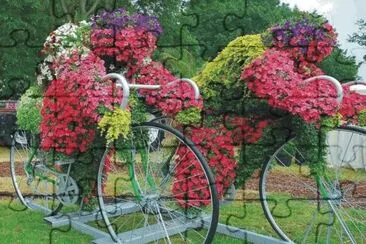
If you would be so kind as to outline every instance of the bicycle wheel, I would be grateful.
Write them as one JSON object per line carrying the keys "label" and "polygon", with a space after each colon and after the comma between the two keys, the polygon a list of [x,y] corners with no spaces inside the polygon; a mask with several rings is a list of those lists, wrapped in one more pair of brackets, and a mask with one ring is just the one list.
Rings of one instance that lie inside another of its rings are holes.
{"label": "bicycle wheel", "polygon": [[315,171],[310,167],[303,147],[297,143],[295,138],[282,146],[275,152],[263,167],[260,182],[260,193],[263,210],[270,224],[283,240],[299,243],[366,243],[366,165],[365,158],[366,130],[359,128],[347,126],[337,128],[327,133],[325,147],[326,153],[324,168]]}
{"label": "bicycle wheel", "polygon": [[52,174],[48,174],[47,166],[46,153],[39,149],[36,142],[36,137],[24,131],[17,131],[13,136],[10,153],[10,168],[13,185],[16,193],[16,197],[12,202],[12,207],[19,210],[24,210],[24,208],[18,208],[23,205],[28,208],[41,211],[48,215],[53,215],[60,211],[62,204],[57,198],[55,192],[55,187],[56,179]]}
{"label": "bicycle wheel", "polygon": [[[164,132],[160,130],[152,129],[149,132],[149,142],[151,145],[150,150],[154,150],[159,147],[160,142],[164,140]],[[151,114],[148,119],[147,121],[156,123],[163,124],[169,127],[173,127],[173,125],[174,121],[170,118],[163,116],[156,115]]]}
{"label": "bicycle wheel", "polygon": [[[189,140],[176,130],[159,123],[147,122],[140,125],[132,127],[132,134],[129,138],[108,146],[100,165],[97,182],[99,206],[104,220],[104,227],[108,229],[113,240],[120,243],[137,243],[158,242],[179,243],[183,242],[196,243],[211,243],[218,223],[219,208],[214,179],[206,161]],[[164,134],[164,138],[154,150],[150,150],[149,133],[152,129]]]}

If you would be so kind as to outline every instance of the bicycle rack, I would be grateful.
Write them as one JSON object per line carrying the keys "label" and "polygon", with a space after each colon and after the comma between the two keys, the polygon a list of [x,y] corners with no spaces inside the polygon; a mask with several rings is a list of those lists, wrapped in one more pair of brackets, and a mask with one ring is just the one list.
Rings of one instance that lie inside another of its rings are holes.
{"label": "bicycle rack", "polygon": [[[44,218],[47,223],[51,224],[52,228],[56,228],[64,226],[69,226],[83,233],[93,237],[96,239],[91,243],[98,244],[104,244],[115,243],[107,232],[101,230],[88,224],[90,222],[102,220],[102,217],[99,210],[94,212],[83,213],[83,212],[52,216]],[[219,223],[217,227],[216,233],[218,233],[238,239],[248,241],[252,243],[270,243],[276,244],[289,243],[272,237],[267,236],[235,227]],[[130,238],[133,236],[133,240],[129,242],[138,244],[142,243],[146,243],[161,239],[165,236],[165,233],[158,224],[157,224],[121,233],[118,236],[123,240],[125,236]],[[182,233],[189,228],[206,228],[205,221],[205,217],[188,221],[183,224],[177,224],[174,220],[165,222],[168,232],[170,236],[180,233]],[[132,213],[138,210],[138,205],[134,203],[122,203],[118,208],[119,210],[114,212],[113,216],[123,215]],[[186,217],[182,216],[176,218],[187,219]],[[117,209],[114,205],[112,209]]]}

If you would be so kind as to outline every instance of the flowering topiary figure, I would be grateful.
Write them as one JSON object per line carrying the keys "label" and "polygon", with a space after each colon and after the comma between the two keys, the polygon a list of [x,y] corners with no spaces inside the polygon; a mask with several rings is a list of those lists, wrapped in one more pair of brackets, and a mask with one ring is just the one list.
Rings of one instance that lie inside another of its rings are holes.
{"label": "flowering topiary figure", "polygon": [[40,148],[54,157],[54,161],[71,159],[76,160],[70,173],[82,189],[82,198],[89,203],[91,198],[95,193],[95,179],[106,143],[121,137],[126,139],[130,134],[131,123],[140,123],[146,121],[146,112],[149,106],[155,106],[164,115],[175,117],[182,111],[194,111],[197,115],[202,107],[202,100],[195,100],[193,88],[185,82],[175,82],[163,87],[160,91],[142,90],[138,92],[132,92],[129,105],[126,109],[118,108],[123,98],[121,90],[112,81],[101,79],[108,73],[114,72],[122,74],[132,83],[155,85],[165,85],[177,79],[158,62],[152,60],[152,54],[156,48],[157,37],[162,33],[162,28],[156,18],[139,14],[131,14],[122,8],[111,12],[105,11],[95,16],[89,21],[83,21],[77,24],[67,23],[52,32],[46,40],[43,50],[44,60],[39,67],[38,84],[34,86],[22,97],[20,106],[18,110],[18,124],[20,128],[35,133],[39,133]]}
{"label": "flowering topiary figure", "polygon": [[[207,64],[197,76],[193,78],[199,84],[205,104],[203,112],[204,116],[202,130],[206,130],[215,124],[215,128],[225,127],[215,135],[225,134],[229,136],[228,144],[240,146],[238,165],[233,157],[229,164],[235,169],[236,183],[241,185],[252,175],[253,171],[261,166],[267,157],[273,154],[276,149],[294,135],[301,136],[315,135],[319,132],[325,132],[327,128],[335,126],[342,121],[356,123],[360,120],[366,108],[366,97],[350,92],[347,86],[343,86],[344,94],[342,105],[337,103],[337,96],[335,87],[329,81],[320,79],[310,82],[305,82],[308,78],[325,74],[316,65],[331,54],[336,44],[336,34],[332,26],[323,18],[305,15],[300,18],[294,18],[272,27],[262,34],[241,36],[229,43],[227,47],[222,50],[215,59]],[[217,164],[209,157],[209,162],[212,167]],[[318,150],[313,148],[308,153],[316,154]],[[210,152],[213,148],[205,149]],[[230,133],[223,133],[226,129]],[[206,141],[205,145],[212,144]],[[226,185],[221,193],[225,192]]]}

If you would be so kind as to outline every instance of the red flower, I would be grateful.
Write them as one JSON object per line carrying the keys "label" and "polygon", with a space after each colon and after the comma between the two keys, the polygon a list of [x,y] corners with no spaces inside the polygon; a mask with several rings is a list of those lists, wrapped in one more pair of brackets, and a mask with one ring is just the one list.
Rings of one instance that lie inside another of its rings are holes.
{"label": "red flower", "polygon": [[97,81],[96,77],[100,79],[105,73],[103,61],[97,57],[92,53],[85,57],[76,53],[69,58],[61,57],[57,64],[63,68],[59,70],[58,79],[52,81],[46,91],[41,112],[42,118],[40,127],[41,135],[41,147],[45,150],[55,149],[55,151],[70,155],[76,152],[85,152],[95,136],[95,125],[100,118],[97,112],[98,106],[102,104],[110,109],[113,107],[113,103],[121,99],[120,92],[113,96],[114,86],[109,82],[101,82]]}
{"label": "red flower", "polygon": [[[245,80],[249,89],[260,98],[267,99],[269,104],[273,107],[288,111],[293,114],[302,117],[307,123],[317,122],[321,115],[334,115],[337,110],[336,94],[334,86],[327,81],[318,80],[307,84],[302,83],[305,79],[313,76],[322,74],[321,70],[312,64],[302,60],[298,66],[295,65],[292,54],[290,52],[273,49],[269,49],[261,57],[254,61],[247,67],[243,71],[241,75],[241,79]],[[316,49],[309,48],[309,52]],[[255,140],[256,136],[251,139]]]}
{"label": "red flower", "polygon": [[[234,148],[232,138],[232,133],[224,127],[218,125],[218,128],[208,128],[204,127],[200,128],[193,128],[185,134],[189,137],[191,137],[197,148],[204,155],[205,155],[212,170],[215,175],[216,185],[220,197],[222,197],[224,193],[234,181],[235,175],[236,161],[234,157]],[[200,206],[210,204],[210,197],[209,189],[204,187],[193,192],[191,187],[186,187],[192,183],[193,187],[199,185],[203,186],[208,183],[205,180],[205,176],[201,167],[191,152],[187,154],[187,147],[180,147],[177,153],[179,156],[176,160],[180,162],[176,170],[176,180],[173,186],[173,191],[174,195],[179,196],[187,194],[188,199],[198,199],[194,202],[194,206]],[[179,204],[183,207],[193,207],[181,199],[177,198]]]}
{"label": "red flower", "polygon": [[344,96],[342,102],[341,107],[339,111],[341,114],[343,118],[342,119],[350,122],[357,125],[358,123],[358,116],[361,111],[365,109],[366,109],[366,96],[358,94],[359,93],[351,93],[349,87],[350,86],[344,85],[343,88]]}
{"label": "red flower", "polygon": [[157,85],[161,85],[161,89],[159,91],[146,89],[142,89],[138,92],[145,97],[145,100],[148,105],[153,105],[162,111],[165,115],[173,117],[180,111],[193,107],[203,108],[203,103],[202,99],[196,101],[193,88],[186,82],[182,81],[171,82],[177,79],[158,62],[151,62],[144,66],[139,70],[139,74],[137,80],[136,78],[136,83],[141,84]]}
{"label": "red flower", "polygon": [[101,56],[110,56],[115,57],[117,61],[125,64],[129,69],[128,75],[130,77],[135,74],[138,69],[142,66],[144,59],[150,57],[152,53],[156,48],[156,37],[151,33],[141,29],[137,28],[127,27],[129,28],[122,29],[115,32],[111,29],[93,29],[91,36],[91,42],[93,47],[93,51],[96,55]]}

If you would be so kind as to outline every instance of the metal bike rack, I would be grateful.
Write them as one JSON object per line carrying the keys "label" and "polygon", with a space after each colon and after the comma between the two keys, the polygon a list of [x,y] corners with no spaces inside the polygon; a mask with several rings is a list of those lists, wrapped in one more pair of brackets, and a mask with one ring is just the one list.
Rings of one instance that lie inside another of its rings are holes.
{"label": "metal bike rack", "polygon": [[[52,216],[44,218],[47,223],[51,224],[52,228],[56,228],[64,226],[69,226],[83,233],[93,237],[96,239],[91,243],[98,244],[110,244],[115,243],[111,238],[108,232],[105,232],[88,224],[90,222],[102,220],[102,216],[99,210],[92,212],[83,212]],[[243,229],[219,223],[216,232],[227,236],[253,243],[263,244],[268,243],[278,244],[289,243],[278,239]],[[149,227],[145,227],[121,233],[118,236],[123,240],[124,235],[130,239],[129,243],[135,243],[137,244],[150,242],[164,238],[166,234],[161,228],[158,223]],[[175,220],[166,221],[167,231],[170,236],[183,232],[190,228],[207,228],[204,217],[177,224]],[[112,216],[117,216],[129,214],[135,212],[139,209],[137,204],[133,203],[125,203],[118,205],[118,211],[115,211]],[[187,218],[183,216],[175,218],[178,220],[187,220]],[[116,209],[115,205],[112,209]]]}

